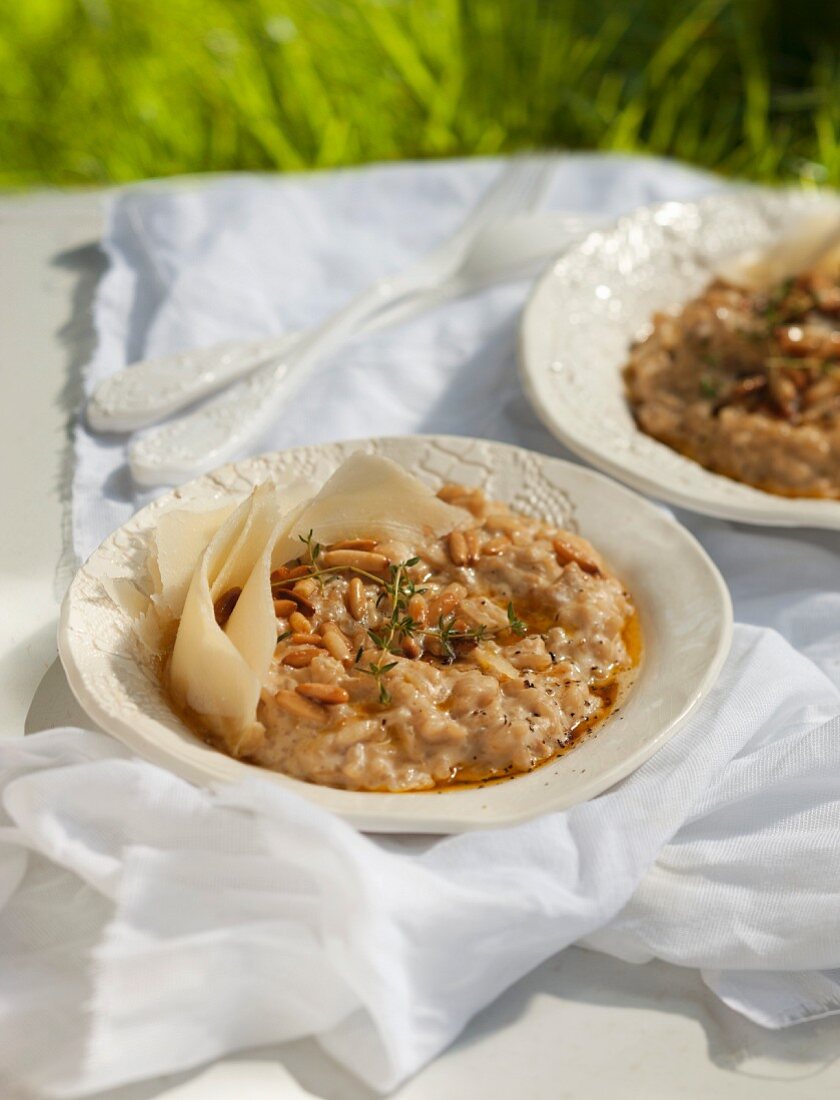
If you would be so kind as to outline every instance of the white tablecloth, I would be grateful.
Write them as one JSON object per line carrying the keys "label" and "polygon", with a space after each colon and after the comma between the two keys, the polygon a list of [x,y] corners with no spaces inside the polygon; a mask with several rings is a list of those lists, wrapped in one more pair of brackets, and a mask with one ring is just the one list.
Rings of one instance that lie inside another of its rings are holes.
{"label": "white tablecloth", "polygon": [[[12,945],[1,970],[0,1047],[16,1075],[65,1096],[190,1065],[242,1046],[310,1033],[363,1078],[386,1089],[441,1050],[477,1010],[528,969],[574,940],[638,961],[654,956],[703,969],[705,980],[728,1004],[770,1027],[840,1009],[837,846],[840,839],[840,588],[837,535],[762,530],[682,515],[726,574],[739,620],[732,655],[715,690],[688,728],[629,779],[595,802],[509,830],[431,842],[369,840],[300,800],[256,782],[238,789],[206,793],[136,760],[103,736],[63,730],[0,749],[5,829],[0,850],[0,938]],[[451,231],[497,169],[497,163],[475,161],[387,167],[281,180],[244,178],[129,189],[111,207],[105,242],[111,265],[95,303],[99,345],[87,385],[132,359],[227,337],[296,328],[324,316],[372,278],[399,267]],[[516,321],[527,288],[518,285],[453,304],[404,328],[365,339],[324,365],[260,448],[418,430],[488,436],[555,453],[563,450],[539,427],[518,386],[514,364]],[[721,182],[664,161],[598,157],[559,157],[550,205],[567,209],[617,213],[646,201],[697,196]],[[141,502],[125,470],[125,439],[97,439],[79,428],[74,502],[75,546],[84,555]],[[85,1013],[65,1011],[83,999]]]}

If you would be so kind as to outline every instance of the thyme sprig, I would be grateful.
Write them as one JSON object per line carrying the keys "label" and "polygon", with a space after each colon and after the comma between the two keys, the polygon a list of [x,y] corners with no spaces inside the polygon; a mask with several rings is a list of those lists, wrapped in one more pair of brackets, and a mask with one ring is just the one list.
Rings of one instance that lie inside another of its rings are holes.
{"label": "thyme sprig", "polygon": [[449,661],[455,661],[457,654],[454,643],[460,640],[469,640],[477,643],[485,638],[488,633],[488,628],[483,624],[475,628],[469,628],[465,630],[456,630],[455,625],[457,620],[456,615],[453,611],[447,616],[440,616],[436,627],[425,632],[427,636],[435,637],[438,641],[444,657]]}
{"label": "thyme sprig", "polygon": [[[434,639],[439,647],[441,658],[450,662],[457,658],[457,643],[467,641],[476,645],[493,633],[484,623],[471,628],[460,625],[456,612],[440,615],[435,626],[425,627],[416,622],[408,612],[409,602],[413,595],[423,593],[426,589],[417,587],[406,571],[420,560],[413,558],[390,567],[388,580],[383,582],[377,603],[390,599],[390,614],[383,628],[377,629],[368,628],[367,635],[377,649],[378,658],[364,667],[359,666],[365,649],[361,646],[356,656],[356,664],[361,672],[371,676],[377,681],[380,702],[385,706],[392,700],[383,679],[398,663],[387,658],[397,655],[402,656],[404,643],[410,639]],[[508,628],[520,637],[527,632],[527,626],[517,615],[511,601],[507,608]]]}
{"label": "thyme sprig", "polygon": [[[352,572],[381,587],[376,602],[377,607],[388,601],[390,608],[385,623],[377,628],[367,628],[367,635],[376,650],[376,659],[362,665],[366,646],[360,646],[355,656],[354,665],[361,674],[371,676],[377,684],[379,701],[383,706],[392,702],[384,678],[399,662],[390,658],[403,655],[403,644],[410,639],[435,639],[444,660],[453,661],[457,658],[457,643],[467,641],[477,644],[502,628],[491,630],[484,624],[471,628],[459,627],[456,612],[440,616],[434,626],[426,627],[416,622],[407,609],[412,596],[423,594],[427,589],[417,584],[407,571],[419,563],[419,556],[389,566],[387,579],[355,566],[346,565],[326,567],[319,566],[322,550],[311,529],[307,536],[299,535],[299,539],[306,547],[312,568],[309,572],[295,577],[294,581],[314,577],[323,590],[324,581],[341,572]],[[510,601],[507,607],[507,627],[520,637],[527,632],[527,626],[517,615]],[[279,581],[277,587],[281,590],[284,582]]]}
{"label": "thyme sprig", "polygon": [[323,595],[325,583],[323,573],[325,572],[319,566],[318,561],[321,556],[322,548],[321,544],[313,539],[313,529],[311,528],[306,536],[298,534],[298,538],[306,547],[309,558],[312,567],[312,571],[308,576],[315,578]]}
{"label": "thyme sprig", "polygon": [[357,670],[363,674],[372,676],[377,684],[378,688],[380,704],[387,705],[391,702],[391,698],[384,681],[385,674],[398,665],[398,661],[385,662],[381,661],[371,663],[366,667],[359,667]]}
{"label": "thyme sprig", "polygon": [[527,633],[527,626],[525,622],[517,616],[512,601],[507,604],[507,614],[509,627],[517,636],[522,637]]}
{"label": "thyme sprig", "polygon": [[[416,633],[417,625],[407,611],[408,603],[412,596],[426,590],[417,588],[412,578],[408,575],[407,570],[418,564],[420,558],[414,557],[389,566],[389,579],[381,582],[382,588],[377,599],[377,606],[386,598],[390,599],[391,608],[389,617],[383,629],[379,630],[367,629],[368,636],[379,652],[378,660],[358,669],[364,674],[371,675],[377,683],[380,703],[387,706],[391,698],[384,681],[385,674],[397,665],[397,661],[388,661],[389,656],[401,652],[401,643]],[[363,653],[362,647],[357,654],[356,662],[358,666]]]}

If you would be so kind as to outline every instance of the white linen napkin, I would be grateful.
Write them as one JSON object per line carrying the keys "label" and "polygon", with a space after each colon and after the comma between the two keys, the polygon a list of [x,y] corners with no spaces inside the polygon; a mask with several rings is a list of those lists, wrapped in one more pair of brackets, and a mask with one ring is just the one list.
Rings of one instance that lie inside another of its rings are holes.
{"label": "white linen napkin", "polygon": [[[682,515],[722,568],[733,592],[737,619],[733,651],[717,686],[689,726],[633,776],[589,804],[512,829],[433,841],[366,838],[301,800],[259,781],[206,793],[140,761],[103,735],[64,729],[0,747],[0,1022],[0,1068],[47,1094],[70,1096],[200,1063],[241,1047],[309,1034],[372,1086],[387,1090],[441,1050],[475,1012],[538,962],[575,941],[637,961],[655,956],[698,968],[725,1003],[768,1027],[840,1010],[837,848],[840,830],[840,577],[836,534],[756,529]],[[498,167],[493,161],[388,167],[280,180],[244,178],[128,189],[112,205],[104,243],[112,264],[96,298],[98,349],[86,385],[133,358],[227,337],[288,329],[318,319],[369,280],[404,263],[451,230]],[[516,316],[526,288],[508,286],[450,306],[401,329],[363,340],[324,366],[262,445],[279,447],[334,438],[424,430],[490,436],[562,455],[520,395],[513,363]],[[721,183],[663,161],[594,156],[559,158],[551,206],[614,213],[656,199],[693,197]],[[124,473],[125,439],[100,440],[79,430],[74,505],[76,548],[83,555],[141,502]]]}
{"label": "white linen napkin", "polygon": [[370,839],[300,798],[259,780],[206,792],[135,758],[105,735],[71,729],[44,733],[0,746],[3,815],[0,854],[0,938],[3,949],[0,1045],[8,1073],[46,1095],[72,1097],[135,1079],[183,1069],[238,1048],[314,1034],[328,1051],[372,1086],[386,1091],[439,1052],[480,1008],[542,960],[577,940],[635,961],[654,956],[706,969],[705,980],[729,1005],[765,1025],[776,1026],[840,1009],[838,918],[837,844],[840,815],[840,690],[771,630],[739,625],[730,659],[711,696],[688,727],[627,780],[593,802],[510,829],[421,842],[411,838]]}
{"label": "white linen napkin", "polygon": [[[98,291],[93,312],[99,345],[85,377],[85,390],[128,362],[224,340],[293,331],[321,321],[375,279],[403,269],[454,231],[501,168],[498,159],[391,165],[305,176],[267,177],[223,177],[204,183],[145,184],[124,190],[110,206],[102,245],[111,263]],[[522,281],[447,305],[409,324],[360,339],[323,364],[254,449],[254,453],[338,439],[423,432],[478,436],[563,453],[529,408],[519,386],[514,363],[518,314],[529,287]],[[693,198],[721,187],[718,179],[660,159],[592,156],[559,157],[548,199],[550,208],[611,215],[666,198]],[[126,468],[124,436],[95,436],[81,423],[77,429],[73,511],[75,548],[81,560],[153,494],[138,492]]]}

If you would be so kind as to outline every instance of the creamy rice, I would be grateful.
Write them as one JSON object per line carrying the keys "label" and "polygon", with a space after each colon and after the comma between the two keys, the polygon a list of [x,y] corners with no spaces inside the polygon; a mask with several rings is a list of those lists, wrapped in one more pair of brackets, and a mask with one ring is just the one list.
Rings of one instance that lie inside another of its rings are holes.
{"label": "creamy rice", "polygon": [[515,513],[477,491],[449,485],[439,495],[471,512],[474,526],[442,538],[424,537],[411,545],[360,540],[323,548],[312,546],[272,576],[279,640],[258,710],[258,733],[239,754],[252,763],[315,783],[356,790],[415,791],[522,774],[563,752],[613,708],[641,654],[633,600],[593,547],[582,538]]}
{"label": "creamy rice", "polygon": [[628,398],[641,430],[716,472],[773,493],[790,496],[840,498],[840,278],[807,273],[764,292],[748,291],[718,280],[676,314],[656,314],[650,336],[633,347],[625,373]]}

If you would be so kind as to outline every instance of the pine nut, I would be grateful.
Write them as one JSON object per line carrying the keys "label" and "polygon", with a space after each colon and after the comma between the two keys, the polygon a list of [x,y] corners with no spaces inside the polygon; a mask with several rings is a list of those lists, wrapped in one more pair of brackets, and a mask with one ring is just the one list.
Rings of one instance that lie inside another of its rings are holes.
{"label": "pine nut", "polygon": [[487,517],[485,521],[485,528],[490,532],[495,533],[514,534],[520,529],[521,520],[517,516],[505,513],[494,513]]}
{"label": "pine nut", "polygon": [[[275,600],[289,600],[294,601],[295,605],[305,614],[310,615],[314,614],[314,608],[304,593],[295,590],[299,582],[288,581],[272,584],[271,590],[272,596]],[[294,589],[290,586],[294,584]]]}
{"label": "pine nut", "polygon": [[419,594],[415,594],[409,599],[407,607],[408,613],[414,622],[421,626],[426,625],[428,608],[425,600],[423,596]]}
{"label": "pine nut", "polygon": [[343,549],[327,551],[323,556],[323,564],[325,568],[337,567],[342,568],[353,568],[375,573],[381,572],[388,566],[388,559],[383,555],[378,553],[358,550]]}
{"label": "pine nut", "polygon": [[276,703],[289,713],[304,720],[322,724],[325,718],[325,712],[318,706],[295,691],[281,690],[274,695]]}
{"label": "pine nut", "polygon": [[274,599],[274,607],[275,615],[280,618],[286,618],[296,611],[297,604],[292,599]]}
{"label": "pine nut", "polygon": [[294,611],[289,617],[289,627],[296,633],[309,633],[311,630],[311,625],[308,619],[298,611]]}
{"label": "pine nut", "polygon": [[306,598],[310,597],[316,590],[318,586],[314,578],[309,577],[296,582],[292,591]]}
{"label": "pine nut", "polygon": [[359,577],[353,577],[349,583],[345,599],[348,611],[355,620],[359,621],[363,618],[366,608],[366,595],[363,583]]}
{"label": "pine nut", "polygon": [[301,683],[296,686],[296,692],[300,695],[323,704],[333,705],[349,702],[349,696],[346,690],[334,684],[312,683]]}
{"label": "pine nut", "polygon": [[241,588],[234,587],[222,594],[214,603],[214,614],[216,622],[219,626],[224,626],[234,609],[241,593]]}
{"label": "pine nut", "polygon": [[479,488],[467,491],[455,502],[457,506],[468,510],[477,518],[482,518],[486,509],[486,498],[483,491]]}
{"label": "pine nut", "polygon": [[308,667],[319,653],[319,649],[312,647],[306,647],[298,649],[291,649],[284,655],[281,661],[282,664],[293,668],[299,668]]}
{"label": "pine nut", "polygon": [[334,623],[327,623],[322,628],[322,636],[323,644],[330,654],[336,659],[340,661],[347,660],[350,656],[350,648],[348,642],[339,628]]}
{"label": "pine nut", "polygon": [[390,565],[395,565],[415,556],[413,550],[404,543],[394,540],[387,540],[377,544],[377,552],[383,555],[387,560]]}
{"label": "pine nut", "polygon": [[463,532],[464,539],[467,549],[467,559],[469,564],[475,564],[479,556],[477,532],[476,528],[471,528]]}
{"label": "pine nut", "polygon": [[416,659],[421,655],[422,651],[421,646],[415,638],[411,637],[405,637],[401,644],[402,652],[410,659]]}
{"label": "pine nut", "polygon": [[300,613],[308,617],[312,617],[315,613],[315,608],[302,594],[294,590],[290,590],[287,594],[289,598],[295,602]]}
{"label": "pine nut", "polygon": [[446,484],[437,493],[438,498],[446,502],[469,511],[479,518],[483,515],[486,505],[486,498],[482,489],[478,488],[471,489],[465,486],[456,484]]}
{"label": "pine nut", "polygon": [[376,540],[360,538],[342,540],[332,544],[327,548],[327,552],[339,550],[358,550],[368,552],[374,550],[377,544]]}
{"label": "pine nut", "polygon": [[508,539],[502,535],[500,535],[486,541],[481,548],[481,553],[485,555],[500,555],[510,544]]}
{"label": "pine nut", "polygon": [[464,535],[461,531],[457,530],[449,534],[448,543],[448,549],[451,560],[457,566],[464,566],[467,562],[469,554],[466,540]]}
{"label": "pine nut", "polygon": [[452,613],[466,595],[466,590],[460,583],[448,587],[430,602],[428,608],[428,622],[437,623],[439,619]]}
{"label": "pine nut", "polygon": [[558,563],[562,566],[574,561],[584,572],[595,575],[600,575],[600,568],[597,562],[584,548],[570,538],[565,538],[557,535],[553,541],[553,547]]}
{"label": "pine nut", "polygon": [[437,492],[437,497],[443,501],[449,503],[465,494],[465,488],[461,485],[454,483],[446,483]]}
{"label": "pine nut", "polygon": [[322,647],[324,643],[322,638],[319,634],[307,633],[293,633],[289,640],[291,645],[296,646],[311,646]]}

